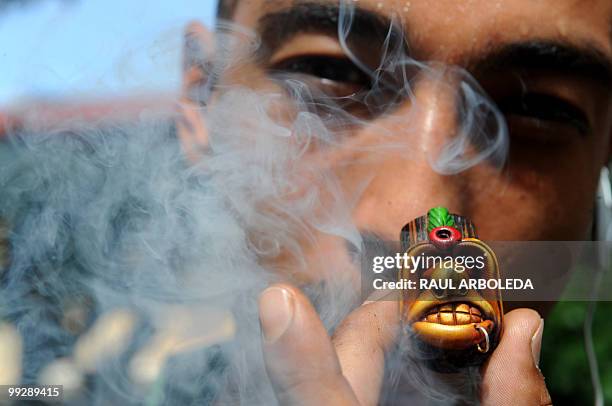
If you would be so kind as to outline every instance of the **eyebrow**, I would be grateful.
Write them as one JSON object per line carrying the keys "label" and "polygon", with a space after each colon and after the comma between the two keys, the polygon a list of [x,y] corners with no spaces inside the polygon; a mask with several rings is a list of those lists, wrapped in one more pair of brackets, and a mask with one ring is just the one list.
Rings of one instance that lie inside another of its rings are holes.
{"label": "eyebrow", "polygon": [[535,40],[503,45],[486,54],[475,58],[467,64],[468,69],[477,75],[485,72],[514,69],[519,70],[541,70],[561,73],[597,82],[607,86],[612,86],[612,58],[594,46],[588,44],[584,46],[550,40]]}
{"label": "eyebrow", "polygon": [[[491,52],[469,59],[466,68],[477,75],[484,72],[513,69],[522,70],[543,70],[562,73],[600,83],[612,88],[612,58],[595,46],[589,44],[581,45],[555,40],[537,39],[528,41],[506,44],[496,47]],[[321,33],[337,37],[341,8],[336,4],[311,1],[304,1],[272,13],[267,14],[260,18],[257,29],[262,40],[262,48],[258,52],[260,57],[268,56],[285,43],[297,35],[303,33]],[[405,40],[401,29],[385,16],[356,5],[350,5],[352,15],[350,35],[347,41],[362,44],[382,44],[388,39],[392,47]]]}
{"label": "eyebrow", "polygon": [[[276,12],[265,15],[259,19],[257,30],[262,40],[263,52],[268,55],[273,52],[286,42],[301,33],[321,33],[337,37],[341,8],[336,4],[316,2],[301,2]],[[399,29],[392,24],[391,20],[380,14],[368,10],[358,6],[352,5],[347,7],[351,14],[351,29],[347,41],[374,44],[381,44],[389,38],[391,45],[397,44],[403,37]]]}

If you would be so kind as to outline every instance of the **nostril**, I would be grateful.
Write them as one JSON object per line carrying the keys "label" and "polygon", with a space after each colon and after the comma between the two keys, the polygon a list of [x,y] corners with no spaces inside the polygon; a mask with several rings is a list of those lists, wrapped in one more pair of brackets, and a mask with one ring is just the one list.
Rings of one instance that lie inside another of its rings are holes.
{"label": "nostril", "polygon": [[429,239],[431,243],[439,249],[446,250],[451,248],[461,241],[462,236],[460,232],[456,228],[449,226],[441,226],[433,229],[429,234]]}

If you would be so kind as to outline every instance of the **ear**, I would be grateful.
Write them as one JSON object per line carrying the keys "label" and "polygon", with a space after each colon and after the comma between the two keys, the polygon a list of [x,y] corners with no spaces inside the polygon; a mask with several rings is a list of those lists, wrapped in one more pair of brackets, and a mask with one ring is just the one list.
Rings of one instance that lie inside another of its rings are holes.
{"label": "ear", "polygon": [[189,23],[185,30],[183,48],[183,92],[186,98],[198,104],[206,104],[208,97],[208,91],[210,87],[211,72],[212,62],[214,54],[214,47],[213,34],[198,21]]}
{"label": "ear", "polygon": [[210,92],[212,88],[210,81],[211,77],[211,63],[214,52],[213,46],[214,42],[212,33],[199,22],[192,22],[186,28],[184,36],[183,55],[183,71],[181,97],[179,108],[179,115],[177,119],[177,135],[189,160],[194,162],[200,159],[203,151],[208,145],[208,132],[203,113],[210,96]]}

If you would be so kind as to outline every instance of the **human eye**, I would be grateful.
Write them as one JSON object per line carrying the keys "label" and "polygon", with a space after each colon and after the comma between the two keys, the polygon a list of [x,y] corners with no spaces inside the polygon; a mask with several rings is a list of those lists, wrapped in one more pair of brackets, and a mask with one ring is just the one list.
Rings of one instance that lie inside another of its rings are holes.
{"label": "human eye", "polygon": [[517,73],[513,71],[489,76],[482,81],[483,87],[493,100],[505,118],[512,144],[516,146],[552,148],[569,145],[594,133],[598,117],[598,113],[601,97],[591,83],[564,73],[545,72]]}
{"label": "human eye", "polygon": [[535,138],[543,139],[546,135],[562,140],[561,136],[586,135],[590,132],[591,127],[587,115],[577,103],[565,99],[554,94],[532,91],[508,97],[498,101],[498,106],[507,119],[510,128],[514,135],[531,135]]}
{"label": "human eye", "polygon": [[318,97],[326,97],[337,100],[354,98],[361,93],[369,91],[372,85],[372,80],[369,74],[355,64],[352,60],[345,56],[311,54],[296,56],[277,62],[269,69],[273,76],[287,80],[296,80],[306,84],[311,92],[316,93]]}
{"label": "human eye", "polygon": [[[371,119],[380,114],[386,107],[384,103],[384,94],[374,82],[372,74],[345,55],[305,54],[287,58],[276,63],[270,68],[270,76],[280,84],[294,100],[301,104],[305,108],[318,115],[331,125],[338,125],[343,126],[347,122],[339,117],[346,117],[350,122],[358,122],[362,119]],[[359,120],[353,121],[354,117]]]}
{"label": "human eye", "polygon": [[383,68],[383,62],[377,60],[368,64],[359,59],[354,59],[342,54],[303,54],[281,60],[272,65],[269,70],[270,76],[278,82],[302,103],[321,116],[337,117],[344,114],[359,120],[371,120],[386,113],[390,112],[400,104],[405,97],[404,87],[398,83],[397,74]]}
{"label": "human eye", "polygon": [[[272,52],[265,63],[268,76],[283,89],[295,102],[324,118],[328,116],[330,123],[357,123],[374,118],[388,111],[399,103],[401,99],[395,81],[395,75],[387,68],[380,50],[370,43],[353,41],[347,46],[332,35],[302,34],[292,39]],[[345,116],[349,121],[338,119]]]}

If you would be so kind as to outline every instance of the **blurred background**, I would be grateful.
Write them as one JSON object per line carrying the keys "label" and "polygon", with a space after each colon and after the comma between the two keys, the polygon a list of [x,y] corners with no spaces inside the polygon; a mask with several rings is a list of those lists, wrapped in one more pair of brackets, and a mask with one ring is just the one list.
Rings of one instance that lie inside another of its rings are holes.
{"label": "blurred background", "polygon": [[[595,401],[593,386],[585,348],[585,340],[583,327],[589,304],[582,302],[562,302],[557,304],[550,316],[545,319],[545,324],[542,348],[542,356],[540,366],[545,377],[555,405],[594,405]],[[598,302],[595,310],[592,329],[594,349],[599,365],[599,371],[604,404],[612,404],[612,324],[609,316],[612,311],[612,302]]]}
{"label": "blurred background", "polygon": [[[107,119],[118,113],[136,115],[152,106],[167,107],[180,89],[181,49],[183,29],[189,21],[196,19],[212,27],[217,0],[174,0],[170,2],[153,2],[142,0],[0,0],[0,139],[6,123],[17,123],[31,111],[57,122],[77,116],[96,121],[103,117]],[[558,305],[545,323],[543,351],[541,365],[556,405],[594,404],[593,388],[586,354],[583,326],[589,303],[567,302]],[[612,326],[609,319],[612,303],[600,302],[595,312],[593,328],[594,346],[599,362],[602,385],[606,403],[612,403]]]}
{"label": "blurred background", "polygon": [[213,22],[217,0],[175,0],[171,2],[152,2],[144,0],[0,0],[0,105],[37,100],[49,100],[89,96],[103,98],[131,95],[135,93],[159,93],[174,92],[178,89],[182,30],[188,21],[198,19],[209,27]]}
{"label": "blurred background", "polygon": [[177,0],[170,2],[151,2],[144,0],[0,0],[0,136],[2,131],[2,122],[17,120],[27,111],[35,110],[49,119],[56,120],[83,113],[92,119],[117,112],[136,114],[145,107],[163,105],[176,95],[180,88],[181,50],[183,29],[190,20],[198,20],[210,27],[213,23],[216,9],[216,0]]}

